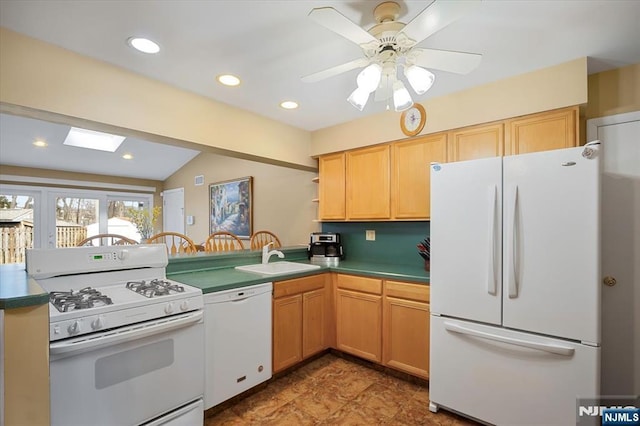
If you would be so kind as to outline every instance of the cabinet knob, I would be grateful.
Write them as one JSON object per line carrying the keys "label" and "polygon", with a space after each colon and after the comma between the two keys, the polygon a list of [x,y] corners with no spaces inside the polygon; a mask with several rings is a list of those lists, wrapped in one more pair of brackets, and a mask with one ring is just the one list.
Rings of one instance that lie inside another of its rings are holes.
{"label": "cabinet knob", "polygon": [[616,285],[617,282],[615,278],[610,276],[606,276],[603,280],[603,284],[611,287],[615,285]]}

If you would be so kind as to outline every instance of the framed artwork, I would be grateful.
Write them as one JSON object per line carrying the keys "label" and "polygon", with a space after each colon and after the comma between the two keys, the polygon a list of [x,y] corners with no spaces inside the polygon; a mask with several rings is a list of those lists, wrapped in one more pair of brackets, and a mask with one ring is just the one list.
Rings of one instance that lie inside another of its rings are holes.
{"label": "framed artwork", "polygon": [[230,232],[242,238],[249,238],[252,233],[252,176],[210,184],[209,188],[210,206],[210,234],[219,231],[225,231]]}

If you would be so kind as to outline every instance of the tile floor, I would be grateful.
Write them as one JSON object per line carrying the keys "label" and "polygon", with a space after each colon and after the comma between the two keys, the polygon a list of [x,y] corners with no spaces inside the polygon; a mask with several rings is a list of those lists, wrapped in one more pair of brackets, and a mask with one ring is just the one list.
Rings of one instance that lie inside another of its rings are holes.
{"label": "tile floor", "polygon": [[428,387],[424,384],[413,383],[384,373],[357,362],[331,354],[327,354],[269,383],[258,392],[233,404],[224,403],[225,409],[212,416],[205,418],[205,426],[222,425],[405,425],[475,425],[476,423],[442,410],[436,414],[429,411]]}

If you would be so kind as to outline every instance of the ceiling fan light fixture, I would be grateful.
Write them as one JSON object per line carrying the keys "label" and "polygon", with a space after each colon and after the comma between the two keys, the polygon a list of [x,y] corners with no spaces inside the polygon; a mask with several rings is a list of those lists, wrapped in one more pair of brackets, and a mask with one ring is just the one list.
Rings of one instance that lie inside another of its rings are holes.
{"label": "ceiling fan light fixture", "polygon": [[394,107],[395,111],[400,112],[406,110],[412,106],[413,102],[411,97],[408,91],[400,79],[393,83],[393,95]]}
{"label": "ceiling fan light fixture", "polygon": [[363,110],[369,98],[370,93],[358,86],[351,94],[347,99],[349,103],[350,103],[355,107],[361,111]]}
{"label": "ceiling fan light fixture", "polygon": [[379,86],[382,74],[382,68],[378,63],[373,63],[364,68],[358,75],[356,80],[358,88],[367,91],[368,94],[376,90]]}
{"label": "ceiling fan light fixture", "polygon": [[431,88],[435,80],[435,75],[428,70],[424,68],[420,67],[416,65],[412,65],[405,68],[404,72],[406,77],[414,91],[419,95],[423,94]]}

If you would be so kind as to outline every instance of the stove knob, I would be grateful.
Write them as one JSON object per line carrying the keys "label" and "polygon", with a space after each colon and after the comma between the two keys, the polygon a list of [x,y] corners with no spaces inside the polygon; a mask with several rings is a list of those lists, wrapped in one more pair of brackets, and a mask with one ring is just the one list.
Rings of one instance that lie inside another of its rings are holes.
{"label": "stove knob", "polygon": [[80,322],[77,320],[72,323],[72,324],[68,326],[68,330],[67,328],[69,334],[72,335],[78,334],[80,331]]}
{"label": "stove knob", "polygon": [[103,328],[104,326],[104,317],[102,316],[98,316],[93,322],[92,320],[91,326],[93,330],[97,330]]}
{"label": "stove knob", "polygon": [[182,301],[180,305],[180,309],[183,311],[185,311],[189,308],[189,304],[187,300],[183,301]]}
{"label": "stove knob", "polygon": [[172,302],[169,302],[165,307],[164,311],[165,311],[166,314],[172,314],[174,311],[174,306]]}

